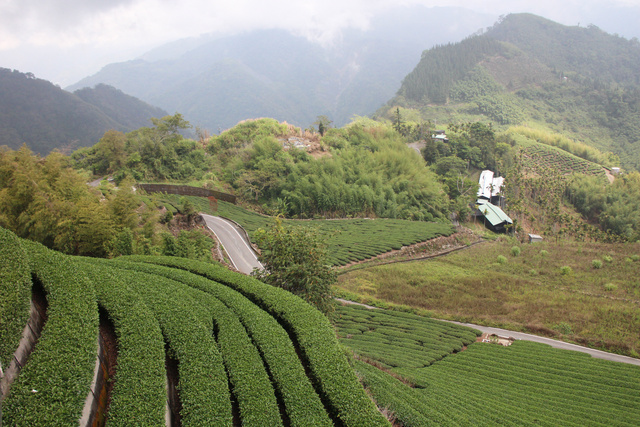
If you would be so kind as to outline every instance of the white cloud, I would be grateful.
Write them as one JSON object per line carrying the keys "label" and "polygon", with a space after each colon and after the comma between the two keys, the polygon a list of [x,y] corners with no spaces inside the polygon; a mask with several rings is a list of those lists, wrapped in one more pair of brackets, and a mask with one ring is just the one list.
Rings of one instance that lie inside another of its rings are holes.
{"label": "white cloud", "polygon": [[[181,38],[214,32],[231,34],[254,29],[283,28],[327,44],[345,28],[366,28],[371,17],[392,8],[415,5],[436,6],[456,6],[494,15],[522,12],[534,13],[567,25],[594,23],[606,31],[617,32],[629,37],[614,20],[621,15],[626,28],[639,28],[640,0],[487,0],[481,1],[455,0],[200,0],[75,0],[0,0],[0,67],[11,67],[34,72],[54,67],[82,66],[86,69],[94,69],[97,65],[88,63],[102,57],[102,65],[118,60],[131,59],[123,54],[141,53],[148,48]],[[38,58],[20,57],[44,49],[61,52],[61,60],[56,63],[55,55],[49,55],[49,64],[38,63]],[[629,8],[636,14],[612,15],[612,10],[621,7]],[[70,60],[74,52],[83,52],[83,56]]]}

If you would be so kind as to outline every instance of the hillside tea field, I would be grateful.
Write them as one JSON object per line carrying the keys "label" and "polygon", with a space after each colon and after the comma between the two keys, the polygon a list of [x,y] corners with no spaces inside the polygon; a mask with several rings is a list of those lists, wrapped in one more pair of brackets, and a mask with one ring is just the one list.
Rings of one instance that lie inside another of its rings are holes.
{"label": "hillside tea field", "polygon": [[[282,425],[354,425],[389,425],[364,390],[338,343],[332,326],[321,313],[294,295],[215,265],[178,258],[152,257],[123,257],[113,260],[72,257],[53,252],[39,244],[18,239],[14,235],[0,228],[0,246],[3,250],[0,268],[0,295],[13,295],[0,300],[0,341],[12,346],[3,345],[0,354],[3,369],[7,369],[23,328],[8,321],[15,318],[26,323],[32,288],[42,288],[47,300],[46,319],[39,341],[2,403],[2,421],[7,425],[78,425],[90,389],[96,362],[101,312],[107,317],[117,339],[117,366],[109,381],[112,385],[107,415],[108,425],[164,425],[168,380],[178,391],[178,399],[171,407],[183,426]],[[164,360],[176,361],[177,371],[169,374]]]}
{"label": "hillside tea field", "polygon": [[574,173],[579,173],[597,176],[606,179],[605,170],[602,166],[574,155],[559,148],[529,140],[525,140],[519,139],[518,145],[522,150],[525,167],[538,173],[544,176],[549,169],[561,175],[568,175]]}
{"label": "hillside tea field", "polygon": [[[404,246],[426,241],[441,236],[450,236],[455,230],[450,224],[442,223],[381,218],[373,219],[360,219],[320,220],[283,220],[284,226],[305,226],[316,230],[327,241],[329,257],[332,265],[338,266],[368,259],[393,250],[397,250]],[[218,202],[218,208],[215,212],[211,210],[208,199],[188,196],[189,201],[195,206],[198,211],[228,218],[234,220],[245,228],[251,238],[258,228],[269,228],[273,223],[273,218],[255,213],[238,206],[224,202]],[[180,205],[180,196],[163,195],[161,199],[166,205],[170,204],[176,206]]]}
{"label": "hillside tea field", "polygon": [[403,426],[504,425],[638,425],[640,421],[640,367],[593,358],[583,353],[554,349],[546,345],[518,340],[509,347],[486,343],[474,343],[476,333],[468,328],[436,321],[407,313],[344,306],[338,308],[338,329],[341,342],[351,348],[356,355],[355,368],[379,406],[386,408]]}
{"label": "hillside tea field", "polygon": [[640,259],[640,244],[556,243],[517,244],[518,251],[513,251],[514,241],[498,241],[485,243],[441,257],[428,260],[379,266],[348,272],[339,276],[339,288],[363,302],[376,302],[404,305],[443,318],[516,330],[524,330],[636,357],[640,352]]}

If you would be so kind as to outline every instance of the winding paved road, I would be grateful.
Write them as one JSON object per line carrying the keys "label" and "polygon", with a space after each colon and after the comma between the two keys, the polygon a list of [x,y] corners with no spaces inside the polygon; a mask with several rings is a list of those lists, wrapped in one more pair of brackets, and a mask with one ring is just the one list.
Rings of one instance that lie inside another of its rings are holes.
{"label": "winding paved road", "polygon": [[214,233],[225,250],[235,268],[242,273],[249,274],[256,268],[263,269],[262,265],[258,260],[255,252],[246,238],[243,230],[234,223],[223,218],[202,213],[200,214],[209,229]]}
{"label": "winding paved road", "polygon": [[[239,271],[248,274],[252,272],[254,268],[264,268],[258,260],[255,252],[246,238],[246,234],[243,229],[231,221],[218,217],[201,213],[201,215],[209,229],[211,229],[225,249],[235,268]],[[482,332],[507,337],[512,337],[519,340],[527,340],[546,344],[556,348],[577,351],[589,354],[594,357],[612,361],[631,364],[640,366],[640,359],[633,358],[577,345],[544,337],[518,332],[472,324],[456,322],[451,322],[476,329]],[[372,309],[376,308],[345,300],[337,299],[341,302],[365,306]]]}

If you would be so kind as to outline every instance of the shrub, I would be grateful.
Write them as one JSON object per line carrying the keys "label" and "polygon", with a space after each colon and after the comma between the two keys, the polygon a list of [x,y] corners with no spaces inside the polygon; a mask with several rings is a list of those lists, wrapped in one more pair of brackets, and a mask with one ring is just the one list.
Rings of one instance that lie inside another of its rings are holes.
{"label": "shrub", "polygon": [[634,254],[629,257],[632,261],[636,261],[640,260],[640,255]]}
{"label": "shrub", "polygon": [[597,259],[594,259],[592,262],[592,266],[594,269],[598,269],[602,268],[603,264],[601,260]]}
{"label": "shrub", "polygon": [[610,263],[614,260],[613,259],[611,256],[605,255],[604,257],[603,255],[603,260],[608,263]]}
{"label": "shrub", "polygon": [[[114,326],[117,337],[118,356],[114,382],[108,414],[110,426],[129,426],[132,419],[139,425],[157,425],[163,422],[165,415],[166,391],[165,344],[158,322],[139,294],[130,288],[128,276],[115,268],[111,268],[102,260],[92,260],[91,264],[85,259],[76,259],[75,263],[81,271],[85,272],[94,285],[99,305],[106,311]],[[144,390],[144,399],[140,399],[140,390]]]}
{"label": "shrub", "polygon": [[27,256],[22,248],[16,235],[0,227],[0,257],[2,261],[0,267],[0,363],[4,368],[8,367],[13,355],[19,344],[23,330],[29,318],[31,291],[31,276]]}
{"label": "shrub", "polygon": [[506,264],[507,262],[507,258],[501,255],[500,254],[497,258],[497,262],[500,264]]}
{"label": "shrub", "polygon": [[46,322],[34,352],[30,355],[28,361],[13,384],[10,393],[2,403],[3,421],[8,425],[68,425],[77,424],[92,381],[97,352],[98,328],[98,309],[93,286],[82,270],[78,269],[66,256],[48,249],[37,243],[22,239],[21,244],[28,257],[33,275],[43,285],[48,303]]}
{"label": "shrub", "polygon": [[571,325],[565,322],[561,322],[555,326],[555,329],[559,332],[564,335],[569,335],[573,333],[571,326]]}
{"label": "shrub", "polygon": [[298,297],[282,289],[267,285],[253,278],[234,273],[221,266],[183,259],[167,257],[132,257],[133,260],[167,265],[188,270],[235,289],[273,316],[287,329],[301,352],[301,357],[306,363],[319,393],[335,419],[345,425],[389,425],[388,421],[382,416],[367,395],[339,346],[333,327],[322,313],[303,301]]}
{"label": "shrub", "polygon": [[511,252],[512,256],[516,257],[520,255],[521,251],[521,248],[517,246],[513,246],[511,249]]}
{"label": "shrub", "polygon": [[548,256],[549,252],[548,254],[548,251],[545,250],[541,250],[540,253],[541,256],[544,257]]}
{"label": "shrub", "polygon": [[616,290],[617,290],[618,286],[615,284],[611,283],[607,283],[603,285],[604,290],[608,292],[612,292]]}
{"label": "shrub", "polygon": [[560,269],[561,274],[564,275],[570,275],[573,273],[573,269],[569,266],[562,266]]}

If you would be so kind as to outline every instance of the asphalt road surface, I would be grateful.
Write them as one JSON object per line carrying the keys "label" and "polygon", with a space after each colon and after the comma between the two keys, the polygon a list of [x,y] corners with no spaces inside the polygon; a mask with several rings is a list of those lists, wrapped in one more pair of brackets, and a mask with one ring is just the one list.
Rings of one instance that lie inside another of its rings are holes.
{"label": "asphalt road surface", "polygon": [[202,218],[204,219],[207,226],[216,236],[224,248],[232,263],[237,270],[243,273],[248,274],[252,272],[254,268],[262,269],[263,267],[259,261],[253,249],[245,237],[245,234],[240,231],[239,227],[232,222],[222,218],[201,213]]}

